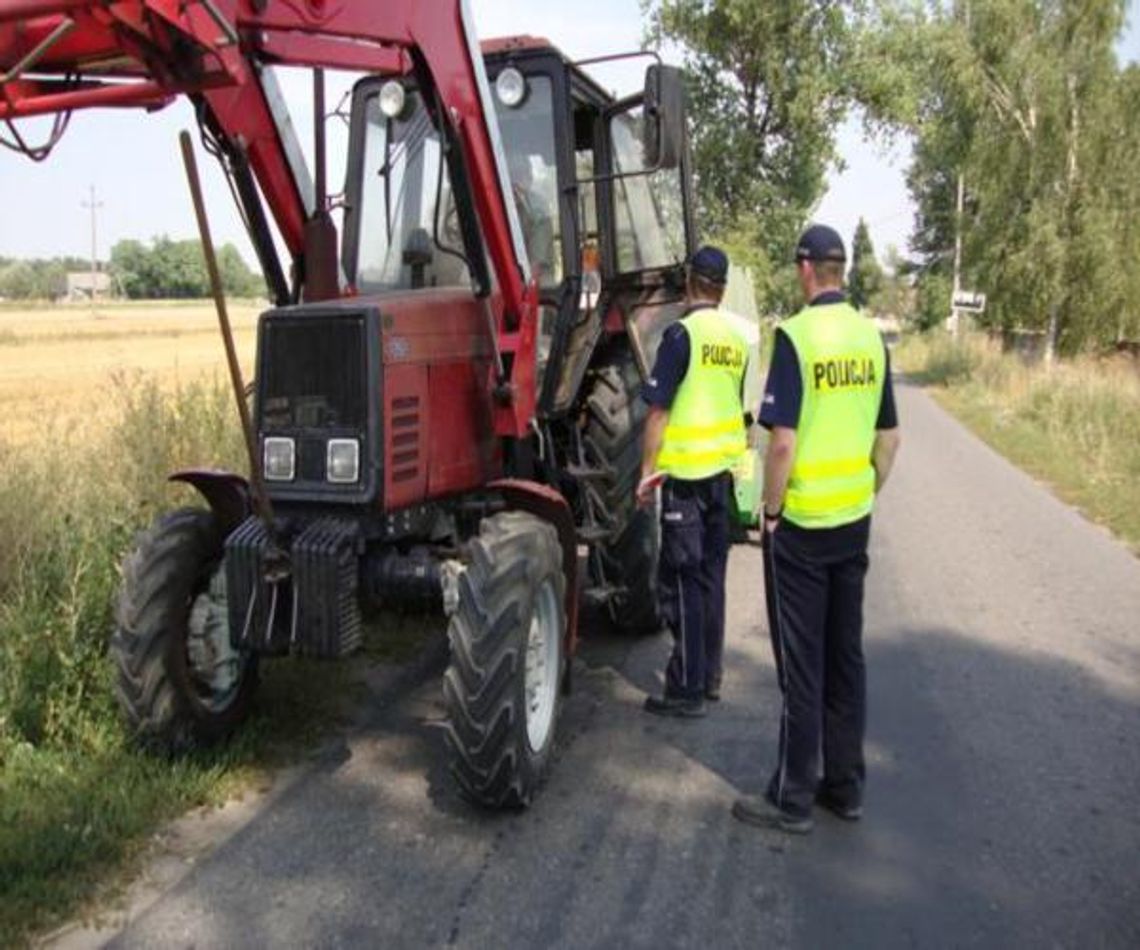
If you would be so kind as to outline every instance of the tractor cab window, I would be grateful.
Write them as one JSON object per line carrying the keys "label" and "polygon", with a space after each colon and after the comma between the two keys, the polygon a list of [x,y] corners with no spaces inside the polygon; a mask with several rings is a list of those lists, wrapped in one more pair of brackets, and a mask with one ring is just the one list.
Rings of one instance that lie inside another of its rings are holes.
{"label": "tractor cab window", "polygon": [[686,254],[686,223],[684,207],[684,191],[680,167],[647,172],[644,159],[642,141],[643,108],[637,105],[615,116],[610,125],[610,141],[614,173],[625,176],[615,179],[613,189],[617,272],[624,273],[671,266],[683,261]]}
{"label": "tractor cab window", "polygon": [[509,106],[496,97],[496,112],[507,160],[513,196],[531,265],[544,288],[557,285],[562,279],[562,267],[552,82],[546,76],[532,76],[527,78],[525,96],[517,105]]}
{"label": "tractor cab window", "polygon": [[359,202],[359,232],[356,267],[357,285],[364,292],[431,287],[470,287],[471,280],[464,252],[458,217],[439,135],[418,93],[408,89],[403,109],[393,118],[382,111],[379,91],[366,100],[362,180]]}

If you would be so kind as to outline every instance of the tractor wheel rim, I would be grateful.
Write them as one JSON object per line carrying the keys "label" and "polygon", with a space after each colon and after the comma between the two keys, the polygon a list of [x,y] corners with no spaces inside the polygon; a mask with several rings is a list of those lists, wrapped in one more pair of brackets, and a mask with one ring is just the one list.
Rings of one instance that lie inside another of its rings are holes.
{"label": "tractor wheel rim", "polygon": [[234,700],[240,687],[244,660],[242,654],[232,646],[229,633],[228,609],[224,570],[219,568],[211,578],[209,584],[192,600],[187,631],[187,660],[189,676],[197,699],[205,708],[215,713],[225,710]]}
{"label": "tractor wheel rim", "polygon": [[558,684],[558,672],[561,646],[558,598],[552,582],[548,579],[537,591],[528,634],[525,671],[525,717],[528,742],[532,751],[538,752],[545,746],[553,727],[554,710]]}

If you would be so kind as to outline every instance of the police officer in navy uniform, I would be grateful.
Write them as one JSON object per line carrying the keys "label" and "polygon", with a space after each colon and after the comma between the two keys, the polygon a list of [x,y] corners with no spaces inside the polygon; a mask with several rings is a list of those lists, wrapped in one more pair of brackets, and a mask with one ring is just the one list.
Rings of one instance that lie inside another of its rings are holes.
{"label": "police officer in navy uniform", "polygon": [[729,500],[732,489],[730,472],[747,447],[741,394],[748,353],[746,343],[718,309],[727,280],[728,262],[723,251],[706,245],[690,258],[687,282],[688,308],[682,318],[664,332],[652,374],[642,389],[650,408],[644,432],[642,478],[637,491],[639,505],[651,504],[660,483],[662,533],[658,583],[661,612],[674,637],[674,648],[666,669],[663,696],[647,696],[644,709],[653,714],[694,718],[706,714],[705,700],[719,700],[724,639],[725,575],[729,545]]}
{"label": "police officer in navy uniform", "polygon": [[812,804],[820,804],[847,821],[861,818],[865,770],[863,753],[866,707],[862,628],[863,592],[873,499],[888,477],[898,445],[897,422],[887,351],[873,323],[847,303],[842,288],[846,256],[841,237],[830,227],[815,225],[802,234],[796,253],[797,274],[808,306],[778,328],[759,421],[772,432],[765,460],[763,540],[768,618],[783,704],[779,728],[778,761],[764,794],[742,797],[733,804],[734,817],[749,823],[799,834],[812,830]]}

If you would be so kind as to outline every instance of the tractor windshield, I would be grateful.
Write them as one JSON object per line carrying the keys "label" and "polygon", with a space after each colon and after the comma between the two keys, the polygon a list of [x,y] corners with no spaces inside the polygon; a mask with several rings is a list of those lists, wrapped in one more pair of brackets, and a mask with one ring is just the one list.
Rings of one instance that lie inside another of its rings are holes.
{"label": "tractor windshield", "polygon": [[409,89],[405,106],[398,116],[391,119],[381,111],[378,93],[366,100],[362,179],[359,202],[359,233],[357,245],[356,278],[361,292],[428,287],[471,286],[457,214],[438,132],[418,93]]}
{"label": "tractor windshield", "polygon": [[646,175],[637,173],[645,171],[642,143],[643,109],[638,106],[615,116],[610,127],[611,147],[615,174],[631,176],[615,179],[613,192],[618,273],[625,273],[671,266],[684,260],[686,252],[686,230],[683,192],[680,169],[659,170]]}
{"label": "tractor windshield", "polygon": [[557,176],[554,128],[553,90],[551,80],[544,76],[530,76],[528,80],[525,98],[512,108],[496,98],[496,113],[506,154],[514,199],[530,262],[543,286],[557,285],[562,279],[562,269],[557,192]]}

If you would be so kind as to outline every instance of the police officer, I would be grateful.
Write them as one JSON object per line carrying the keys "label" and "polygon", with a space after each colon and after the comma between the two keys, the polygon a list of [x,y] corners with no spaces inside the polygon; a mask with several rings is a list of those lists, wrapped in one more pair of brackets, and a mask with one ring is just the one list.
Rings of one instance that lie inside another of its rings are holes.
{"label": "police officer", "polygon": [[741,394],[747,359],[746,344],[718,309],[727,282],[728,260],[721,250],[708,246],[700,248],[689,261],[687,284],[688,308],[683,317],[664,332],[651,377],[642,389],[650,408],[645,427],[638,504],[649,505],[661,483],[661,549],[658,578],[661,611],[674,636],[674,648],[666,669],[664,695],[646,697],[645,710],[658,715],[692,717],[705,715],[705,700],[719,700],[724,636],[725,574],[729,544],[729,502],[732,467],[747,448]]}
{"label": "police officer", "polygon": [[[861,818],[864,777],[865,675],[862,642],[863,591],[873,498],[888,477],[899,441],[887,351],[873,323],[848,304],[841,290],[846,256],[841,238],[833,229],[816,224],[801,236],[796,253],[797,275],[808,306],[778,328],[759,421],[772,432],[765,461],[763,539],[768,618],[783,701],[779,731],[778,762],[764,794],[740,798],[733,804],[734,817],[749,823],[801,834],[812,830],[812,804],[820,804],[847,821]],[[822,782],[818,773],[821,746],[823,761]]]}

